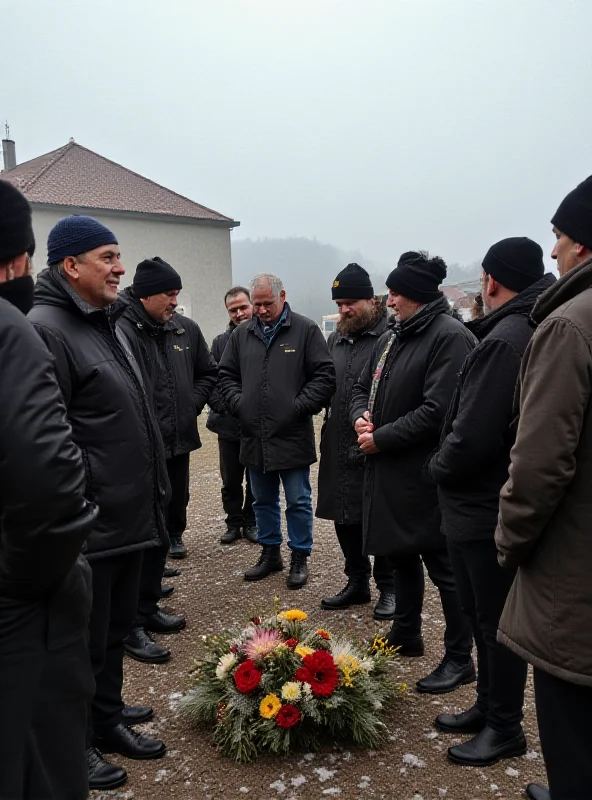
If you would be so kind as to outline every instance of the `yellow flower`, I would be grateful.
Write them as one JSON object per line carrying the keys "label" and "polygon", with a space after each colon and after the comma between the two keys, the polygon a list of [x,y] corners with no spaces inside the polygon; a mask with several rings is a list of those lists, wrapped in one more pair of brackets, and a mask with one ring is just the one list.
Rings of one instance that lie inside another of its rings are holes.
{"label": "yellow flower", "polygon": [[294,652],[302,658],[315,652],[313,648],[301,644],[296,647]]}
{"label": "yellow flower", "polygon": [[274,718],[277,714],[281,707],[281,702],[277,696],[273,694],[270,694],[263,698],[260,704],[260,714],[263,718],[268,719]]}
{"label": "yellow flower", "polygon": [[278,616],[279,619],[290,621],[302,621],[306,620],[308,615],[304,612],[300,610],[296,609],[293,609],[285,611],[279,613]]}
{"label": "yellow flower", "polygon": [[354,655],[343,655],[338,664],[343,676],[343,685],[347,688],[354,688],[353,678],[360,670],[360,662]]}
{"label": "yellow flower", "polygon": [[290,681],[292,682],[287,682],[283,685],[281,694],[283,699],[287,701],[293,702],[299,700],[301,696],[301,689],[299,683],[294,681]]}

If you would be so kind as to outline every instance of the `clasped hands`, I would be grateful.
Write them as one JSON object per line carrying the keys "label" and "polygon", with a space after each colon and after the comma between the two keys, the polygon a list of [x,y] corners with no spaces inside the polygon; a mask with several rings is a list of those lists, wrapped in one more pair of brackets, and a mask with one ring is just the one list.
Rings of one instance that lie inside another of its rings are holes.
{"label": "clasped hands", "polygon": [[370,420],[370,414],[367,410],[362,416],[357,419],[354,425],[355,432],[358,434],[358,438],[357,443],[361,450],[366,454],[374,454],[380,451],[379,450],[374,441],[373,431],[375,429],[373,424]]}

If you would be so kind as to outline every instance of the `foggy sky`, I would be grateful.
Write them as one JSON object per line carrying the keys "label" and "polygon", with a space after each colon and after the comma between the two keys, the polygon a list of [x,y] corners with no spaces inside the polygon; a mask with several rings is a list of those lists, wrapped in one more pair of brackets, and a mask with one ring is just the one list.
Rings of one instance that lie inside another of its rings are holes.
{"label": "foggy sky", "polygon": [[362,253],[367,258],[391,265],[404,249],[426,248],[452,262],[468,263],[481,258],[491,243],[505,236],[530,235],[549,253],[553,243],[549,221],[563,195],[592,172],[592,0],[221,0],[0,0],[2,39],[1,121],[9,120],[19,163],[65,144],[69,138],[175,190],[242,222],[233,238],[308,236]]}

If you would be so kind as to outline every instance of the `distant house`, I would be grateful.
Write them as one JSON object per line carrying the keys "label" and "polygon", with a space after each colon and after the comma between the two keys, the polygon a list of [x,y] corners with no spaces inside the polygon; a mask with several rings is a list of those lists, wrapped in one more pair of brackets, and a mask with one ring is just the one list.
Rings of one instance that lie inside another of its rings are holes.
{"label": "distant house", "polygon": [[58,220],[70,214],[86,214],[96,218],[113,230],[118,239],[127,272],[121,286],[130,284],[137,262],[157,254],[173,265],[182,276],[183,286],[179,301],[184,313],[198,321],[208,342],[225,327],[227,320],[222,297],[232,282],[230,232],[239,222],[192,201],[70,140],[65,146],[17,166],[13,142],[7,139],[3,144],[5,169],[0,177],[19,187],[33,206],[33,222],[37,245],[34,263],[38,272],[45,266],[47,255],[46,245],[48,233]]}

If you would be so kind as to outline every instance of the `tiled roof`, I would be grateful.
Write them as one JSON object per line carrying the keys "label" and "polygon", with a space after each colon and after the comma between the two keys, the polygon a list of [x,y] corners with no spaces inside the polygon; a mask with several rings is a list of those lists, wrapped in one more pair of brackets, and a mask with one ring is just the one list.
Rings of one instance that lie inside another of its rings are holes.
{"label": "tiled roof", "polygon": [[210,220],[228,223],[229,227],[240,224],[230,218],[188,199],[70,140],[67,145],[17,166],[12,170],[1,172],[0,177],[18,187],[31,202],[85,208],[167,215],[202,220]]}

